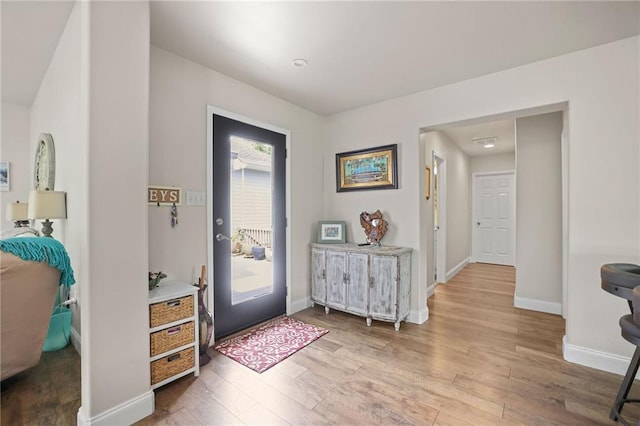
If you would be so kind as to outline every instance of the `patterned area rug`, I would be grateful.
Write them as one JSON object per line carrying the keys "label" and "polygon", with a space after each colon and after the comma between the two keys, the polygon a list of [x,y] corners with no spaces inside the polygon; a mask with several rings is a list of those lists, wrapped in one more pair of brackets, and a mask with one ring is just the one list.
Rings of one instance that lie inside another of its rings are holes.
{"label": "patterned area rug", "polygon": [[314,341],[328,332],[328,330],[287,317],[280,317],[246,333],[225,341],[215,346],[214,349],[234,360],[257,372],[261,373]]}

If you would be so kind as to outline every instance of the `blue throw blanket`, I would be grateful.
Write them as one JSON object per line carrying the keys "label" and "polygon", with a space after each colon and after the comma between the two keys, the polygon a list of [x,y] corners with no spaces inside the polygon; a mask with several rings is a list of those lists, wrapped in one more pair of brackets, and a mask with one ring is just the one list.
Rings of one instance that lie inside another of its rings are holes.
{"label": "blue throw blanket", "polygon": [[75,283],[74,274],[71,265],[69,257],[63,245],[58,241],[52,238],[46,237],[19,237],[0,240],[0,250],[11,253],[27,261],[45,262],[61,271],[60,285],[70,286]]}

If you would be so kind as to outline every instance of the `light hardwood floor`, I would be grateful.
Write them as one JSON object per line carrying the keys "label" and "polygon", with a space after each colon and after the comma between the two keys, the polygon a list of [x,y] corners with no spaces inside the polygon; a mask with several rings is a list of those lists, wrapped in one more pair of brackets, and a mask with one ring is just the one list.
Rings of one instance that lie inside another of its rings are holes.
{"label": "light hardwood floor", "polygon": [[[429,300],[430,320],[421,325],[402,323],[400,332],[395,332],[392,323],[375,321],[367,328],[363,318],[335,311],[326,316],[320,305],[297,313],[292,317],[330,329],[328,334],[262,374],[258,374],[211,350],[212,361],[201,369],[200,378],[189,376],[156,390],[156,411],[138,425],[244,424],[437,425],[570,425],[611,424],[608,414],[622,377],[562,361],[561,349],[564,323],[561,317],[513,308],[514,268],[473,263],[448,283],[437,287],[435,296]],[[29,405],[33,395],[27,394],[16,409],[19,398],[6,397],[2,393],[2,424],[49,424],[15,414]],[[624,410],[631,422],[640,420],[640,409],[630,406]],[[640,393],[640,383],[631,392],[636,398]],[[47,409],[47,403],[39,407],[32,402],[32,409]]]}
{"label": "light hardwood floor", "polygon": [[[139,424],[342,424],[365,425],[395,424],[438,425],[494,425],[505,424],[550,425],[614,424],[607,417],[622,377],[563,361],[561,351],[564,321],[558,316],[513,308],[514,268],[473,263],[448,283],[437,287],[435,296],[429,300],[430,318],[424,325],[402,324],[400,332],[395,332],[391,323],[374,321],[372,327],[366,327],[364,318],[333,311],[327,316],[320,305],[297,313],[293,317],[327,328],[331,331],[309,346],[262,374],[258,374],[211,350],[212,362],[202,368],[200,379],[186,378],[156,391],[156,412]],[[633,422],[640,418],[640,410],[632,407],[624,409]]]}

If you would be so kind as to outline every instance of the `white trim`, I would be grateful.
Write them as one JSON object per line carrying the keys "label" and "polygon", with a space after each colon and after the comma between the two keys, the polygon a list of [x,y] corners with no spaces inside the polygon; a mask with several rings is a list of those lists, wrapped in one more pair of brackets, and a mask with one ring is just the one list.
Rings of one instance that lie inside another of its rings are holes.
{"label": "white trim", "polygon": [[81,405],[78,411],[77,418],[77,426],[100,426],[132,424],[152,414],[155,408],[154,392],[150,390],[143,394],[129,400],[91,418],[87,418]]}
{"label": "white trim", "polygon": [[471,262],[471,257],[468,257],[462,261],[457,265],[452,268],[451,270],[446,273],[446,278],[447,282]]}
{"label": "white trim", "polygon": [[290,313],[288,309],[288,314],[292,314],[303,310],[306,309],[311,306],[311,299],[310,297],[306,297],[292,302],[291,304]]}
{"label": "white trim", "polygon": [[[212,106],[207,104],[207,135],[206,139],[207,165],[207,246],[208,272],[208,282],[213,284],[213,255],[214,251],[213,244],[213,228],[211,225],[213,221],[213,189],[212,185],[213,179],[213,147],[211,142],[213,135],[213,114],[228,118],[285,135],[287,155],[285,161],[285,198],[286,206],[285,210],[286,220],[286,284],[289,288],[292,282],[291,265],[291,164],[290,160],[291,154],[291,132],[285,129]],[[291,288],[288,289],[286,297],[286,313],[290,315],[292,311],[291,300]],[[213,313],[213,291],[209,291],[207,296],[209,310]]]}
{"label": "white trim", "polygon": [[631,357],[626,357],[569,344],[566,341],[566,334],[563,338],[563,354],[564,360],[574,363],[620,375],[625,375],[631,360]]}
{"label": "white trim", "polygon": [[415,309],[410,310],[409,314],[405,322],[417,324],[422,324],[428,320],[429,314],[428,307],[424,306],[419,310],[413,310]]}
{"label": "white trim", "polygon": [[82,354],[81,349],[81,336],[78,332],[74,327],[71,327],[70,340],[72,345],[75,349],[78,354],[80,355]]}
{"label": "white trim", "polygon": [[476,226],[474,226],[477,220],[476,201],[476,179],[479,177],[493,176],[508,175],[512,175],[512,189],[513,193],[512,202],[512,217],[513,221],[512,238],[511,242],[513,251],[512,256],[513,262],[509,264],[504,264],[507,266],[515,266],[516,260],[516,244],[517,214],[516,199],[517,195],[516,188],[516,170],[501,170],[503,171],[480,172],[472,173],[471,182],[471,198],[472,210],[470,227],[471,225],[471,263],[475,263],[478,261],[477,250],[478,250],[477,243]]}
{"label": "white trim", "polygon": [[568,210],[569,190],[568,185],[569,181],[568,170],[569,144],[569,132],[568,113],[567,109],[562,109],[563,119],[563,129],[561,135],[561,178],[562,210],[562,301],[562,315],[565,320],[567,317],[568,285],[568,257],[569,225]]}
{"label": "white trim", "polygon": [[[438,151],[432,150],[432,167],[436,168],[437,159],[441,160],[437,165],[439,177],[438,180],[438,211],[439,225],[438,234],[434,250],[436,270],[436,281],[442,283],[446,283],[446,266],[447,244],[447,168],[446,157]],[[434,239],[434,223],[431,224],[432,232],[432,242]]]}
{"label": "white trim", "polygon": [[546,301],[522,297],[514,296],[514,307],[524,309],[541,312],[553,314],[561,315],[562,311],[562,307],[561,303],[550,302]]}
{"label": "white trim", "polygon": [[435,284],[432,284],[427,286],[427,299],[433,295],[434,295],[435,291]]}

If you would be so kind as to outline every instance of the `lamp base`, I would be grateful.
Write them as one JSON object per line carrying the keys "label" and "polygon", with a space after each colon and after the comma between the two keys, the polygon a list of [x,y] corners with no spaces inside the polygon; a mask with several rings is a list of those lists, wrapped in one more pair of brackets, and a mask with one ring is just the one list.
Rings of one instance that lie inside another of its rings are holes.
{"label": "lamp base", "polygon": [[41,222],[43,226],[42,229],[42,233],[44,237],[48,237],[52,238],[51,235],[53,231],[52,226],[53,221],[52,223],[49,219],[44,220],[46,221]]}

